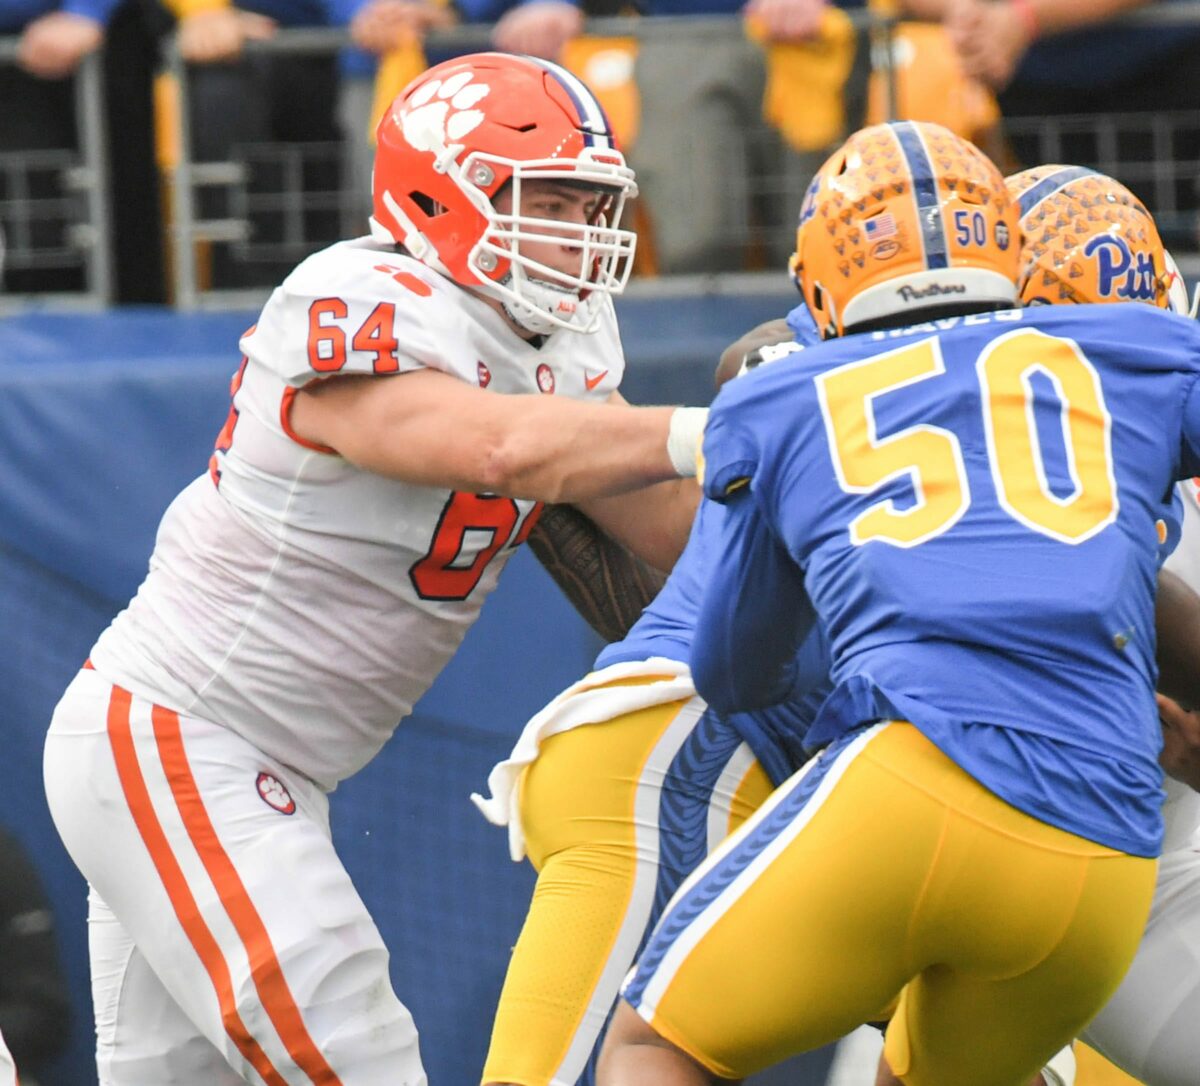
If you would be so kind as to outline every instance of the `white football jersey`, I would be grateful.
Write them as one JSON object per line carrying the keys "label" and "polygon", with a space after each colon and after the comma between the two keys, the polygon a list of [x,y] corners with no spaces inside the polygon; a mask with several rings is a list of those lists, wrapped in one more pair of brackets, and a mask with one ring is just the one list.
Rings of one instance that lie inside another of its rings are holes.
{"label": "white football jersey", "polygon": [[[1195,479],[1177,484],[1183,503],[1182,535],[1179,545],[1166,561],[1164,567],[1178,576],[1195,591],[1200,592],[1200,495]],[[1167,798],[1163,811],[1165,829],[1163,850],[1167,852],[1187,845],[1190,839],[1200,826],[1200,795],[1185,784],[1168,777],[1164,781]]]}
{"label": "white football jersey", "polygon": [[257,324],[240,341],[245,360],[233,380],[233,405],[207,472],[176,497],[160,524],[149,573],[134,599],[99,640],[90,658],[106,678],[171,709],[226,725],[270,755],[329,789],[370,760],[454,653],[511,554],[534,525],[536,502],[411,485],[362,470],[336,454],[303,441],[290,431],[289,410],[296,389],[334,374],[394,375],[429,367],[500,394],[537,393],[603,401],[618,387],[625,366],[611,301],[596,334],[557,333],[538,346],[523,341],[487,303],[418,262],[368,238],[336,244],[301,263],[268,300]]}

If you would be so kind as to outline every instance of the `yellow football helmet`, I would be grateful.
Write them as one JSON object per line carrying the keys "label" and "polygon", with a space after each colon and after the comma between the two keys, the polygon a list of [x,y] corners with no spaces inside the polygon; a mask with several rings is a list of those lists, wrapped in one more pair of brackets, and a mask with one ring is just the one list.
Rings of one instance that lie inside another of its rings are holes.
{"label": "yellow football helmet", "polygon": [[1179,276],[1167,254],[1150,213],[1134,194],[1113,178],[1080,166],[1044,165],[1017,173],[1005,180],[1013,200],[1018,205],[1021,235],[1020,298],[1024,305],[1142,302],[1161,308],[1172,308],[1172,284]]}
{"label": "yellow football helmet", "polygon": [[989,309],[1015,306],[1018,266],[1017,217],[998,168],[971,143],[934,123],[906,121],[871,126],[856,133],[823,165],[807,191],[801,211],[791,271],[824,339],[862,324],[909,313],[917,320],[929,310],[947,307]]}

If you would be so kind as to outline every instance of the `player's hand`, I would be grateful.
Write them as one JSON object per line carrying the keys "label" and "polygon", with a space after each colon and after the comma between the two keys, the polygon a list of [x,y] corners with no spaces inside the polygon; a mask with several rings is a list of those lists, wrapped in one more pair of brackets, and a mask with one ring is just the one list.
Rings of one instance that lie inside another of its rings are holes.
{"label": "player's hand", "polygon": [[260,14],[228,7],[202,11],[184,18],[179,22],[178,35],[179,48],[184,61],[200,64],[228,62],[240,56],[247,41],[268,39],[276,32],[275,21]]}
{"label": "player's hand", "polygon": [[370,52],[381,55],[404,43],[422,39],[428,30],[446,28],[455,24],[455,18],[449,6],[424,0],[372,0],[355,15],[350,24],[350,35],[358,46]]}
{"label": "player's hand", "polygon": [[84,57],[99,47],[103,41],[104,31],[102,24],[92,18],[69,12],[55,11],[36,19],[27,25],[20,39],[17,56],[17,64],[28,73],[43,79],[62,79],[72,74]]}
{"label": "player's hand", "polygon": [[1156,699],[1163,731],[1163,747],[1160,757],[1160,763],[1166,773],[1200,792],[1200,713],[1183,708],[1179,703],[1162,694],[1157,694]]}
{"label": "player's hand", "polygon": [[761,350],[766,347],[794,342],[794,334],[785,319],[776,319],[764,323],[742,336],[722,352],[715,375],[715,383],[718,390],[728,381],[740,374],[744,365],[750,360],[749,368],[753,368],[756,363],[752,356],[759,354],[757,361],[762,361]]}
{"label": "player's hand", "polygon": [[1031,41],[1028,29],[1015,5],[1007,3],[995,3],[984,0],[949,0],[944,25],[960,58],[965,74],[978,79],[999,90],[1007,85]]}
{"label": "player's hand", "polygon": [[532,0],[509,10],[497,23],[492,34],[493,45],[501,51],[526,54],[550,60],[558,59],[566,42],[581,33],[583,25],[583,14],[579,8],[565,0]]}
{"label": "player's hand", "polygon": [[769,41],[792,42],[808,41],[816,37],[819,32],[828,0],[750,0],[743,8],[743,15],[756,21],[765,39]]}

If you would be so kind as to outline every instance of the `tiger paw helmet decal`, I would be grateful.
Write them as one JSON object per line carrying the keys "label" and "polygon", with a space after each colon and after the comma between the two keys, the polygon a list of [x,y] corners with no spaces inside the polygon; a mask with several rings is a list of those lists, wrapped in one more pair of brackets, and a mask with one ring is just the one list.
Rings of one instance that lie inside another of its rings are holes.
{"label": "tiger paw helmet decal", "polygon": [[473,82],[474,72],[462,71],[444,80],[433,78],[420,87],[408,101],[400,117],[404,138],[417,150],[439,153],[452,143],[460,142],[483,123],[486,114],[474,107],[492,91],[489,85]]}

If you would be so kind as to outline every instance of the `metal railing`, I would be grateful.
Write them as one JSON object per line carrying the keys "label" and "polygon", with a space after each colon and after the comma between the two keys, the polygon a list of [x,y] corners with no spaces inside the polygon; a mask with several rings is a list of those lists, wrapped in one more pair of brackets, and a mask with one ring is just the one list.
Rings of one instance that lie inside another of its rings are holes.
{"label": "metal railing", "polygon": [[[204,263],[215,247],[225,247],[235,257],[295,263],[308,252],[364,229],[369,194],[343,179],[331,190],[308,191],[298,180],[309,162],[342,160],[356,152],[342,145],[266,143],[242,146],[225,162],[197,162],[193,149],[192,71],[171,41],[164,62],[178,90],[179,156],[168,176],[172,213],[168,223],[171,244],[173,301],[181,309],[258,306],[275,282],[233,289],[206,280]],[[86,58],[75,79],[79,137],[77,150],[57,154],[0,151],[0,221],[7,226],[9,261],[12,267],[83,267],[86,286],[82,292],[8,296],[0,306],[23,302],[107,304],[112,298],[112,236],[100,57]],[[1148,198],[1188,278],[1200,278],[1200,255],[1190,210],[1180,208],[1180,188],[1200,176],[1200,162],[1182,158],[1176,147],[1178,134],[1188,125],[1200,127],[1200,116],[1176,112],[1095,117],[1045,117],[1034,121],[1008,122],[1008,128],[1038,136],[1041,161],[1062,161],[1081,138],[1090,140],[1098,168],[1118,176]],[[739,16],[618,17],[589,20],[586,33],[597,36],[720,38],[742,33]],[[858,31],[869,34],[871,65],[882,77],[888,117],[896,114],[898,72],[892,41],[897,20],[859,9],[849,13]],[[350,44],[346,31],[335,29],[291,29],[246,46],[247,53],[330,57]],[[491,26],[471,24],[429,34],[426,51],[437,56],[490,48]],[[717,288],[728,279],[735,290],[756,279],[753,272],[634,281],[633,292]],[[1200,2],[1151,6],[1122,18],[1129,25],[1171,25],[1200,22]],[[22,183],[36,169],[60,173],[66,198],[56,202],[30,200]],[[39,251],[30,244],[29,224],[39,216],[62,219],[67,244],[56,249]],[[314,211],[341,228],[329,236],[314,236],[306,224]],[[14,62],[18,39],[0,37],[0,64]],[[264,191],[259,181],[271,169],[284,179],[276,190]],[[206,193],[223,193],[223,212],[213,215]],[[256,231],[256,223],[269,217],[274,225],[271,239]],[[761,224],[762,230],[790,230],[790,222]],[[764,188],[778,183],[778,179],[758,176],[753,183]]]}
{"label": "metal railing", "polygon": [[[0,305],[6,310],[32,302],[52,306],[69,305],[103,309],[113,298],[113,252],[102,60],[98,52],[85,57],[73,78],[77,146],[59,151],[28,151],[0,148],[0,183],[4,188],[0,203],[0,222],[5,234],[5,266],[11,269],[82,271],[83,290],[0,294]],[[57,179],[62,196],[31,196],[32,178],[39,174]],[[0,64],[15,64],[19,38],[0,37]],[[46,245],[38,236],[44,226],[61,235],[61,242]]]}
{"label": "metal railing", "polygon": [[[181,309],[214,308],[260,304],[266,289],[223,289],[217,284],[202,286],[201,257],[205,243],[246,247],[253,239],[253,226],[244,216],[227,215],[211,218],[201,215],[199,193],[205,187],[225,186],[231,194],[243,192],[251,174],[247,161],[199,163],[194,158],[188,66],[173,43],[167,52],[166,65],[179,89],[181,155],[172,179],[174,220],[171,225],[175,305]],[[586,34],[609,37],[635,37],[642,41],[665,37],[677,38],[682,34],[698,40],[743,33],[739,17],[721,16],[648,16],[595,18],[587,22]],[[329,55],[351,44],[347,33],[330,28],[281,31],[268,40],[247,43],[247,54]],[[425,43],[428,54],[448,55],[490,49],[491,25],[469,24],[430,33]],[[862,10],[850,13],[855,24],[887,39],[894,21]],[[290,208],[294,223],[302,211],[313,206],[314,194],[290,193]],[[369,194],[343,190],[342,207],[362,207]],[[882,64],[889,70],[892,51],[885,48],[872,51],[886,58]],[[308,147],[307,154],[319,153],[320,147]],[[248,208],[251,201],[242,195],[241,204]],[[894,82],[894,73],[888,72],[889,87]],[[365,230],[365,217],[358,229]],[[337,239],[325,238],[325,245]]]}

